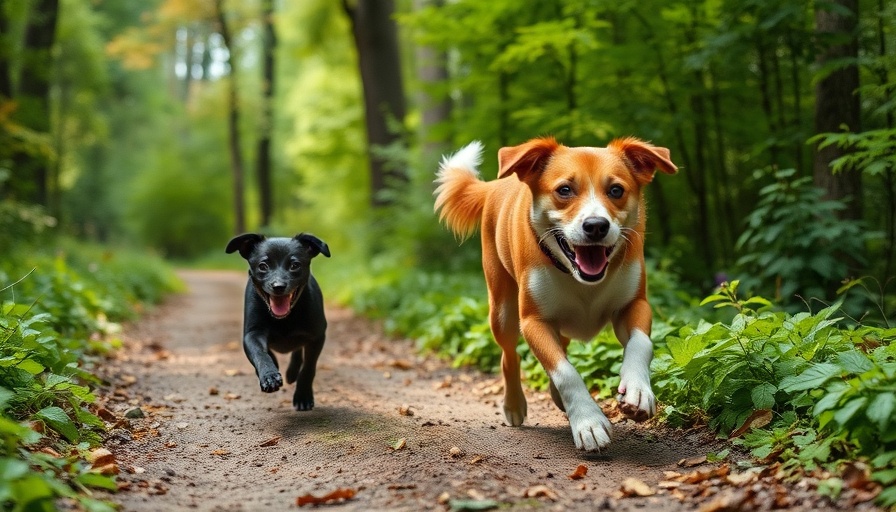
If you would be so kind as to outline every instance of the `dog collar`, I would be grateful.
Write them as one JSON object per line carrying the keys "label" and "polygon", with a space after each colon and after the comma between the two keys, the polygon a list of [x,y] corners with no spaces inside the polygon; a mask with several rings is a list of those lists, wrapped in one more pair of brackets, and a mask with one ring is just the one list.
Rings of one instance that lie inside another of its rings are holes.
{"label": "dog collar", "polygon": [[555,267],[565,273],[569,274],[570,270],[564,266],[558,258],[552,253],[547,245],[537,234],[533,228],[532,232],[536,239],[539,240],[538,245],[543,254],[548,257]]}

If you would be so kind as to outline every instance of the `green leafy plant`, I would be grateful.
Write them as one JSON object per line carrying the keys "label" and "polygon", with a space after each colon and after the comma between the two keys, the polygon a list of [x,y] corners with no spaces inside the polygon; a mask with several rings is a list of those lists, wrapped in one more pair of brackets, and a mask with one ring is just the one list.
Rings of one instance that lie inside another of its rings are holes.
{"label": "green leafy plant", "polygon": [[865,234],[859,222],[839,219],[837,214],[846,207],[841,201],[824,199],[824,192],[813,185],[811,177],[798,177],[792,168],[773,172],[774,182],[761,189],[758,205],[746,218],[746,227],[737,242],[736,249],[743,252],[737,263],[744,284],[752,289],[772,292],[775,298],[792,309],[801,308],[801,302],[797,295],[804,298],[830,296],[838,283],[848,276],[848,260],[863,261]]}
{"label": "green leafy plant", "polygon": [[[737,310],[731,321],[682,327],[678,332],[667,337],[654,362],[655,388],[667,419],[674,424],[706,423],[717,432],[734,437],[734,443],[744,446],[761,462],[781,461],[784,470],[809,471],[821,466],[834,470],[840,462],[862,457],[872,465],[872,477],[886,485],[896,480],[896,436],[891,428],[896,399],[896,330],[844,323],[837,315],[841,305],[837,303],[816,312],[789,313],[772,310],[769,301],[758,297],[743,300],[737,297],[738,282],[728,283],[703,302]],[[896,504],[892,491],[880,495],[881,502],[889,506]]]}
{"label": "green leafy plant", "polygon": [[[93,489],[116,490],[115,478],[98,473],[86,459],[90,451],[100,444],[105,425],[90,409],[95,398],[90,388],[100,381],[88,370],[97,353],[115,346],[116,321],[134,316],[134,308],[177,288],[173,275],[159,260],[132,252],[112,255],[80,244],[61,242],[65,249],[49,256],[39,251],[15,254],[0,265],[0,502],[4,510],[55,510],[63,503],[72,508],[95,511],[114,510],[114,506],[93,497]],[[13,281],[8,275],[24,276]]]}

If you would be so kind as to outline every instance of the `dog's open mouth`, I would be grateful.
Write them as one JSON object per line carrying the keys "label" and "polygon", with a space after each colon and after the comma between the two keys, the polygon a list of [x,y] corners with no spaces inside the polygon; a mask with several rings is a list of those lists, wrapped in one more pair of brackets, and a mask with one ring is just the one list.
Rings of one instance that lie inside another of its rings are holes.
{"label": "dog's open mouth", "polygon": [[556,239],[561,249],[583,280],[591,282],[596,282],[601,280],[605,275],[608,265],[610,256],[613,250],[613,246],[593,245],[575,245],[571,246],[564,238],[556,235]]}
{"label": "dog's open mouth", "polygon": [[297,292],[295,289],[291,294],[277,296],[269,294],[265,294],[265,298],[267,302],[270,311],[273,316],[278,319],[286,317],[290,312],[294,298]]}

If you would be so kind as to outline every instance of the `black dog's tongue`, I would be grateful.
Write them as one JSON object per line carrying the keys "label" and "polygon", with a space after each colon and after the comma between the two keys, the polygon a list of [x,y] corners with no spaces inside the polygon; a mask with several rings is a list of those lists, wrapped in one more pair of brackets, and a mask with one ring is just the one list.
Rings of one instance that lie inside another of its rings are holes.
{"label": "black dog's tongue", "polygon": [[290,308],[290,301],[291,295],[277,296],[270,295],[269,298],[271,311],[275,316],[280,317],[286,316],[289,312]]}

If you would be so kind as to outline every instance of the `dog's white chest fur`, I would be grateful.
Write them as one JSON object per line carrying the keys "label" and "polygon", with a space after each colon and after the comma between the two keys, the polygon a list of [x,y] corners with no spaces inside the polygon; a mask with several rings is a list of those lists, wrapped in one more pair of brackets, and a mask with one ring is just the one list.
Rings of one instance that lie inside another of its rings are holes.
{"label": "dog's white chest fur", "polygon": [[536,268],[528,273],[526,289],[537,305],[542,318],[558,326],[562,335],[571,338],[581,340],[589,340],[601,330],[615,313],[631,302],[638,290],[642,270],[640,262],[634,261],[621,266],[618,270],[607,275],[603,281],[594,285],[585,285],[577,282],[568,275],[552,267],[545,266]]}

